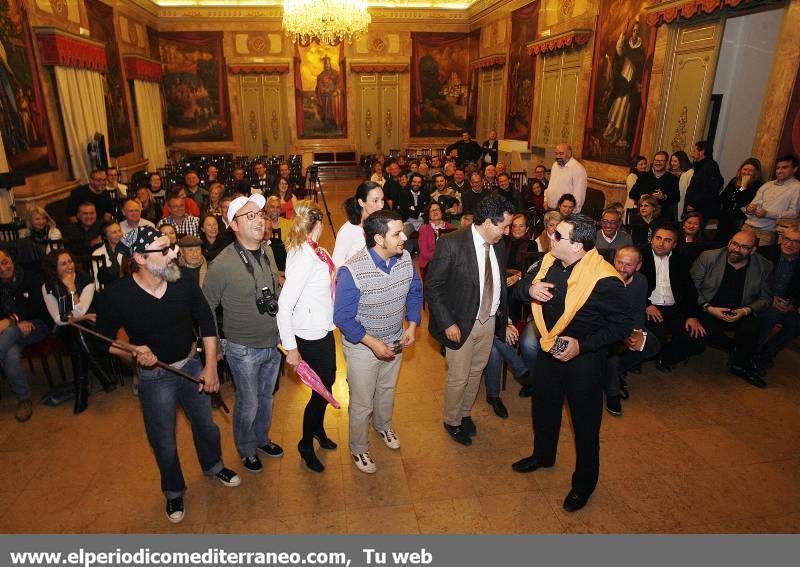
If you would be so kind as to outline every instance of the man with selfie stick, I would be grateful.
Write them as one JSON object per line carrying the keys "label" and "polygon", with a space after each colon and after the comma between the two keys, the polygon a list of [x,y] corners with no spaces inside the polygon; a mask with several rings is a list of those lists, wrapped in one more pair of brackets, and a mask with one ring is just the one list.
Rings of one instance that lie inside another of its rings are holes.
{"label": "man with selfie stick", "polygon": [[[403,222],[397,212],[381,210],[371,214],[363,223],[366,247],[347,261],[339,270],[337,276],[334,310],[334,323],[342,331],[344,352],[347,363],[347,379],[350,390],[349,419],[350,448],[355,466],[363,472],[370,474],[376,472],[376,465],[369,452],[368,431],[369,417],[372,413],[373,426],[386,446],[394,450],[400,449],[400,441],[391,426],[395,389],[402,358],[402,350],[414,344],[416,329],[421,319],[422,297],[422,283],[413,266],[410,255],[403,247],[407,238],[403,232]],[[404,318],[410,323],[403,329]]]}
{"label": "man with selfie stick", "polygon": [[616,271],[594,248],[596,232],[593,218],[573,213],[560,222],[551,238],[551,252],[544,256],[537,272],[521,280],[513,294],[518,299],[532,299],[534,319],[542,350],[534,372],[533,417],[534,443],[533,454],[514,463],[512,467],[515,472],[528,473],[555,465],[562,413],[563,397],[567,398],[571,415],[576,448],[576,466],[572,478],[572,486],[563,504],[565,511],[572,512],[584,507],[597,483],[599,472],[599,435],[603,405],[603,369],[606,365],[608,347],[629,336],[632,326],[622,280]]}

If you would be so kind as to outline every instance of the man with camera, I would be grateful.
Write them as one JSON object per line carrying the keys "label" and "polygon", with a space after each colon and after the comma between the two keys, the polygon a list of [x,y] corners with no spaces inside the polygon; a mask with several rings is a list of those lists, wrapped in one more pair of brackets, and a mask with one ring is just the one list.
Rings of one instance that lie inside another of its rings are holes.
{"label": "man with camera", "polygon": [[282,358],[277,348],[279,337],[276,319],[277,299],[280,289],[279,276],[274,256],[268,245],[262,240],[265,222],[263,210],[267,201],[262,195],[255,193],[249,197],[239,196],[231,202],[227,214],[228,223],[235,236],[235,241],[220,252],[210,266],[202,289],[213,311],[220,304],[223,309],[223,331],[227,341],[225,356],[232,371],[236,387],[234,414],[234,440],[245,468],[252,473],[262,472],[262,466],[258,453],[275,458],[283,456],[283,449],[269,439],[273,402],[273,394]]}

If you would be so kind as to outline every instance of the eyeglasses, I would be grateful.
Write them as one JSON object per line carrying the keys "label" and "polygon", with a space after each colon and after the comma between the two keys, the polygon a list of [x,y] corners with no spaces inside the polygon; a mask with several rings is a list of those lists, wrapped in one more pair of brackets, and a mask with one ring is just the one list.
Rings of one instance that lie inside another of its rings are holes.
{"label": "eyeglasses", "polygon": [[740,250],[747,251],[752,250],[753,246],[742,244],[734,240],[730,240],[728,244],[733,247]]}
{"label": "eyeglasses", "polygon": [[177,244],[173,244],[161,249],[144,249],[143,252],[146,253],[160,253],[164,256],[167,256],[169,252],[177,248]]}
{"label": "eyeglasses", "polygon": [[619,224],[620,224],[620,220],[602,220],[601,223],[604,226],[613,226]]}
{"label": "eyeglasses", "polygon": [[248,221],[254,221],[257,217],[262,219],[266,216],[262,210],[256,211],[250,211],[246,213],[239,214],[234,216],[233,219],[235,219],[243,216],[247,218]]}
{"label": "eyeglasses", "polygon": [[795,245],[800,245],[800,239],[792,239],[785,236],[782,237],[782,242],[786,242]]}

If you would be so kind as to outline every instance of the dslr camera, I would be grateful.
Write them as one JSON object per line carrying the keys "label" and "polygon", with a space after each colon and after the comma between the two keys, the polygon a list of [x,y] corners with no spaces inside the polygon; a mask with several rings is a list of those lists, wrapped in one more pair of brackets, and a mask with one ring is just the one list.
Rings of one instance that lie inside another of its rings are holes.
{"label": "dslr camera", "polygon": [[256,297],[256,303],[259,314],[267,314],[273,317],[277,315],[279,309],[277,297],[267,286],[261,288],[261,295]]}

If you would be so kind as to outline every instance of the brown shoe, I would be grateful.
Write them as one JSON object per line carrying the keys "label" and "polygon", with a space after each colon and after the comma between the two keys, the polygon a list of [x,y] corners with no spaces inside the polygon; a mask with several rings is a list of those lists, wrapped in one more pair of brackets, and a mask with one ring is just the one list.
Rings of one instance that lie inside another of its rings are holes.
{"label": "brown shoe", "polygon": [[24,422],[30,419],[32,415],[32,403],[30,399],[23,400],[19,400],[18,403],[15,416],[18,422]]}

